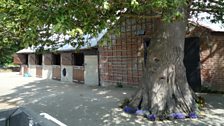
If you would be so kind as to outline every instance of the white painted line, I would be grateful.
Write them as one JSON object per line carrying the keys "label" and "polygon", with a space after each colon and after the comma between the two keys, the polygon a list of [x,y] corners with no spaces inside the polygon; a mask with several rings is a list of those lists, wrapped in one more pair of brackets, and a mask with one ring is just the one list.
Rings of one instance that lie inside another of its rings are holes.
{"label": "white painted line", "polygon": [[7,119],[5,118],[0,118],[0,121],[5,121]]}
{"label": "white painted line", "polygon": [[59,125],[60,126],[67,126],[67,125],[58,120],[50,115],[46,113],[40,113],[40,117],[41,116],[49,120],[50,120],[55,123]]}

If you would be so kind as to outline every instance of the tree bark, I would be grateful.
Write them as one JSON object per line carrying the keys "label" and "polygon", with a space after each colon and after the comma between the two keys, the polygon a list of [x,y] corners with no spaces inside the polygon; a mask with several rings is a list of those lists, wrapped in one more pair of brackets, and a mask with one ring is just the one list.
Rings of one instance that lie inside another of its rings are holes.
{"label": "tree bark", "polygon": [[191,88],[189,87],[186,76],[185,68],[183,64],[184,52],[185,31],[186,25],[186,21],[178,21],[170,23],[166,23],[161,21],[154,24],[155,32],[151,39],[149,47],[147,51],[147,58],[144,70],[141,87],[138,92],[134,95],[130,101],[129,105],[136,108],[137,106],[139,109],[148,110],[151,114],[162,115],[168,113],[185,113],[187,114],[191,112],[195,111],[196,107],[195,106],[195,95]]}

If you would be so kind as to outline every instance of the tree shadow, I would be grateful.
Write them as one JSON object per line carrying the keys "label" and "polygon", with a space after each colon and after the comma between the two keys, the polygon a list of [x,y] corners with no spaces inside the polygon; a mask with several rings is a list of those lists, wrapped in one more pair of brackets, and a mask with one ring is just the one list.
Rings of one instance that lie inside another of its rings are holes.
{"label": "tree shadow", "polygon": [[[14,88],[12,88],[4,95],[1,94],[0,97],[0,103],[5,103],[11,105],[18,106],[26,104],[34,103],[40,100],[46,98],[44,97],[54,96],[58,94],[62,94],[64,93],[63,90],[59,91],[56,90],[60,87],[60,89],[64,89],[68,87],[68,84],[55,84],[55,83],[48,80],[43,80],[38,78],[34,79],[31,77],[32,78],[27,78],[20,76],[21,77],[19,81],[20,82],[13,82],[5,83],[5,85],[10,85],[10,84],[14,85]],[[21,80],[22,77],[22,82]],[[14,83],[16,84],[11,84]],[[14,81],[16,81],[15,79]],[[19,83],[21,84],[18,84]]]}
{"label": "tree shadow", "polygon": [[[5,109],[4,107],[11,105],[12,107],[21,106],[26,107],[38,113],[46,112],[56,118],[68,125],[97,125],[104,125],[103,120],[100,118],[109,113],[112,108],[117,108],[119,102],[126,97],[130,97],[130,93],[131,94],[137,89],[129,87],[124,88],[108,87],[107,88],[95,86],[89,86],[77,84],[69,82],[64,82],[52,80],[46,80],[35,78],[26,78],[21,76],[14,78],[10,76],[7,81],[4,81],[3,85],[12,84],[13,87],[9,88],[7,94],[6,92],[0,93],[0,104],[6,104],[2,107],[0,109]],[[14,84],[13,84],[15,80],[20,80]],[[12,79],[13,81],[8,80]]]}
{"label": "tree shadow", "polygon": [[205,86],[218,91],[223,91],[224,89],[223,83],[224,81],[224,75],[223,73],[224,69],[223,65],[224,59],[224,42],[223,44],[224,39],[222,36],[224,35],[223,33],[207,31],[202,36],[204,37],[201,37],[200,55],[201,59],[200,61],[201,65],[201,72],[202,82],[203,86]]}
{"label": "tree shadow", "polygon": [[124,113],[122,109],[118,108],[118,103],[125,98],[129,98],[136,90],[136,88],[128,87],[121,88],[117,88],[113,86],[107,87],[89,86],[77,84],[69,82],[64,82],[52,80],[46,80],[34,78],[25,78],[20,76],[15,78],[9,76],[4,79],[11,79],[8,81],[2,81],[0,86],[4,86],[2,84],[10,86],[14,85],[9,91],[8,93],[0,93],[0,104],[4,103],[4,104],[16,106],[21,106],[26,107],[32,110],[38,114],[43,112],[47,113],[61,121],[69,126],[77,125],[94,126],[113,126],[118,125],[123,126],[140,125],[138,126],[147,125],[156,125],[165,126],[169,125],[171,126],[176,125],[180,126],[181,125],[185,126],[188,125],[220,125],[224,123],[223,119],[224,107],[222,99],[223,99],[224,95],[217,95],[203,94],[207,102],[206,105],[206,114],[211,114],[207,116],[199,119],[194,120],[190,119],[183,120],[165,121],[154,121],[156,122],[149,121],[141,116],[131,115]]}

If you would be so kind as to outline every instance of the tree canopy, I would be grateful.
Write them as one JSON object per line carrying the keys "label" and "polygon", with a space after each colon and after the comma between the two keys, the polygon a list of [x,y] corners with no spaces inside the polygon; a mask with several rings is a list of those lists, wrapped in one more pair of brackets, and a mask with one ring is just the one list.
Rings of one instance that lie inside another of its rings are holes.
{"label": "tree canopy", "polygon": [[34,45],[40,45],[44,46],[57,45],[61,35],[68,35],[69,37],[60,43],[65,44],[69,43],[74,46],[84,44],[84,35],[89,35],[93,37],[105,29],[114,29],[122,16],[141,18],[158,18],[162,20],[154,24],[156,30],[161,32],[155,32],[155,37],[152,37],[150,48],[147,51],[147,59],[144,68],[141,87],[139,91],[132,99],[129,104],[131,107],[148,110],[152,114],[162,115],[167,112],[169,113],[178,112],[190,113],[196,111],[195,102],[195,96],[189,87],[185,73],[185,68],[183,64],[184,55],[183,54],[186,25],[186,20],[192,16],[197,16],[203,12],[209,13],[209,17],[203,17],[209,19],[213,22],[217,22],[221,21],[223,24],[224,0],[0,0],[0,41],[5,45],[13,45],[17,44],[23,47]]}
{"label": "tree canopy", "polygon": [[170,22],[174,20],[179,20],[184,18],[183,14],[180,10],[180,7],[186,7],[188,15],[196,15],[201,12],[206,12],[214,16],[210,19],[214,22],[220,21],[224,22],[223,17],[224,10],[223,8],[224,4],[223,0],[0,0],[0,36],[1,46],[13,45],[18,44],[24,47],[35,45],[53,45],[57,41],[50,39],[52,35],[57,34],[70,35],[69,40],[63,43],[71,43],[72,45],[83,44],[83,41],[72,41],[78,38],[82,40],[82,35],[89,34],[92,36],[96,36],[101,31],[106,28],[110,30],[121,16],[133,16],[143,18],[152,18],[157,17],[161,18],[165,21]]}

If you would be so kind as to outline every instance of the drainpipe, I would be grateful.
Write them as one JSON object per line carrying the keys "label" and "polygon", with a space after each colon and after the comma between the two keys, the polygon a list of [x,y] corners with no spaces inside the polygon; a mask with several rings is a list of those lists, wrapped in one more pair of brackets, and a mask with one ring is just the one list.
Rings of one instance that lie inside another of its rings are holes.
{"label": "drainpipe", "polygon": [[99,51],[98,49],[99,47],[97,49],[97,53],[98,67],[98,86],[101,86],[100,71],[100,64]]}

